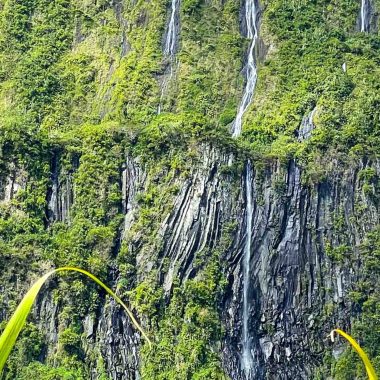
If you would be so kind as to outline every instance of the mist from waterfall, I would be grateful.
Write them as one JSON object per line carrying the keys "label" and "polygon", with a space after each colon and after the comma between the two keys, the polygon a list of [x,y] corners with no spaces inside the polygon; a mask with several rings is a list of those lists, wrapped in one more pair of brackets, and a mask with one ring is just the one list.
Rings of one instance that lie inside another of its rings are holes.
{"label": "mist from waterfall", "polygon": [[179,16],[180,0],[172,0],[171,7],[171,12],[167,30],[163,53],[165,57],[170,59],[170,63],[167,71],[165,72],[163,81],[161,86],[161,90],[160,101],[158,107],[157,113],[160,114],[162,109],[162,103],[173,75],[173,65],[175,57],[177,50],[177,37],[179,33]]}
{"label": "mist from waterfall", "polygon": [[233,137],[237,137],[241,134],[242,126],[242,120],[245,113],[251,103],[256,85],[257,79],[257,69],[255,59],[255,49],[258,38],[258,8],[255,0],[246,0],[245,7],[245,19],[247,30],[247,36],[251,41],[248,53],[248,60],[246,68],[246,84],[241,102],[238,111],[237,115],[232,127],[232,133]]}
{"label": "mist from waterfall", "polygon": [[249,334],[249,301],[248,297],[250,280],[250,266],[252,243],[252,219],[253,215],[252,196],[252,166],[249,160],[246,167],[246,176],[245,180],[246,194],[246,240],[244,249],[243,268],[243,322],[242,345],[242,366],[246,379],[253,379],[253,358],[251,350],[251,342]]}

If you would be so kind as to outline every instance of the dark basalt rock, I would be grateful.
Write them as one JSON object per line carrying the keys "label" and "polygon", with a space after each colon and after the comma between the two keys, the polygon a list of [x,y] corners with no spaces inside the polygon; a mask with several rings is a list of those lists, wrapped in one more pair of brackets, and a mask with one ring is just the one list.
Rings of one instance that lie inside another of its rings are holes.
{"label": "dark basalt rock", "polygon": [[[379,173],[380,163],[361,163],[354,167],[339,169],[338,164],[325,181],[312,185],[303,184],[303,172],[296,162],[291,161],[286,168],[277,163],[270,164],[265,171],[255,170],[252,184],[253,204],[252,251],[250,267],[250,334],[259,377],[263,379],[312,379],[313,370],[321,364],[322,356],[328,346],[327,334],[335,326],[347,326],[353,314],[348,294],[360,275],[360,263],[356,248],[366,235],[379,221],[378,207],[362,190],[362,183],[358,175],[359,170],[371,166]],[[234,158],[206,145],[202,150],[203,162],[184,180],[176,179],[181,188],[159,230],[159,237],[162,241],[162,250],[154,256],[145,257],[142,249],[137,257],[138,277],[142,281],[152,267],[157,267],[162,271],[158,279],[169,296],[174,278],[183,282],[196,276],[198,268],[194,263],[202,248],[216,246],[226,223],[237,222],[233,241],[221,258],[226,264],[225,274],[229,284],[219,308],[226,332],[220,354],[225,370],[232,379],[245,380],[240,363],[242,324],[242,252],[245,240],[245,202],[244,185],[236,186],[238,181],[221,169],[233,163]],[[119,308],[112,303],[106,302],[97,315],[89,315],[83,322],[85,352],[89,353],[97,350],[103,359],[106,370],[112,379],[137,379],[139,364],[138,354],[140,338]],[[123,204],[126,231],[134,222],[134,214],[138,212],[137,194],[146,188],[148,178],[138,161],[129,158],[122,172]],[[37,313],[43,322],[50,344],[54,345],[58,336],[55,305],[46,306],[49,301],[43,298]],[[350,265],[332,260],[326,251],[344,244],[351,246]],[[97,372],[96,360],[90,360],[94,380]],[[165,269],[162,264],[165,259],[170,261],[169,269]],[[359,203],[366,209],[364,213],[356,208]],[[55,310],[52,315],[46,310]],[[283,187],[277,186],[282,181]],[[57,198],[61,197],[58,189]]]}

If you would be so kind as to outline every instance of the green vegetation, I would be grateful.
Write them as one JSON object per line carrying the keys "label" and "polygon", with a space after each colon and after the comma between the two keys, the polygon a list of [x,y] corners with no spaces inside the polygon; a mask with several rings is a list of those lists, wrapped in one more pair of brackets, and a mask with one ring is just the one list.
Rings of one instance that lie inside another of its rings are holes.
{"label": "green vegetation", "polygon": [[[3,332],[0,337],[0,372],[2,372],[6,361],[17,339],[19,334],[23,327],[40,290],[45,283],[52,275],[60,272],[71,271],[78,272],[87,276],[88,277],[101,287],[123,307],[136,328],[140,331],[142,335],[147,341],[151,348],[151,343],[149,339],[125,304],[123,302],[115,293],[96,277],[87,271],[78,268],[68,267],[63,267],[54,270],[46,274],[37,280],[24,297],[10,320],[5,327]],[[66,346],[77,349],[79,345],[79,341],[75,332],[69,329],[61,335],[63,345]]]}
{"label": "green vegetation", "polygon": [[[172,80],[164,99],[163,114],[157,115],[161,81],[169,63],[162,55],[162,44],[170,5],[168,0],[137,1],[53,0],[0,0],[0,195],[4,199],[6,185],[11,178],[21,187],[13,198],[0,203],[0,282],[11,285],[0,297],[2,318],[14,312],[25,284],[29,283],[31,273],[41,274],[47,268],[69,265],[83,267],[105,282],[116,283],[119,294],[131,297],[134,309],[147,316],[141,324],[148,329],[156,345],[155,353],[143,344],[141,373],[144,379],[224,379],[219,353],[223,332],[218,306],[224,287],[224,267],[220,262],[234,236],[225,225],[220,245],[196,253],[197,266],[191,279],[180,283],[177,278],[167,295],[159,284],[160,269],[165,276],[171,263],[161,257],[164,242],[159,228],[172,208],[182,184],[204,159],[202,149],[210,146],[234,157],[233,165],[218,168],[232,184],[231,193],[237,194],[244,160],[249,156],[258,172],[258,181],[264,178],[267,163],[280,160],[284,167],[293,157],[303,167],[303,181],[312,187],[327,180],[336,167],[361,166],[358,176],[365,197],[378,206],[378,178],[370,162],[379,155],[380,87],[380,38],[378,33],[364,34],[356,32],[356,24],[360,5],[357,0],[266,0],[262,2],[261,42],[258,54],[259,80],[253,104],[246,115],[242,137],[233,141],[229,132],[243,89],[242,68],[248,41],[242,37],[239,22],[240,0],[181,0],[180,44]],[[54,354],[46,353],[48,343],[33,317],[23,332],[7,365],[4,379],[21,380],[34,376],[41,379],[89,379],[89,359],[83,356],[83,318],[91,313],[96,316],[105,301],[93,285],[86,285],[74,278],[52,285],[53,301],[58,311],[58,328],[61,344]],[[375,369],[380,370],[379,289],[374,279],[380,261],[377,251],[379,231],[375,230],[361,247],[364,268],[363,279],[351,293],[355,317],[352,333],[363,338],[361,343],[374,360]],[[343,213],[338,205],[331,228],[339,238],[326,244],[327,258],[335,265],[350,265],[355,252],[349,240]],[[136,179],[135,208],[130,229],[124,231],[122,170],[130,160],[142,168],[146,177],[143,185]],[[364,369],[352,352],[348,351],[333,366],[335,379],[350,379],[364,375]],[[59,218],[48,209],[48,196],[53,189],[55,170],[66,209]],[[316,108],[312,138],[298,143],[297,131],[303,118]],[[354,206],[359,221],[364,223],[367,207],[358,197]],[[278,197],[285,197],[286,183],[280,178],[273,185]],[[334,304],[325,304],[326,318],[334,314]],[[102,360],[91,357],[91,366],[104,367]]]}
{"label": "green vegetation", "polygon": [[[379,69],[377,63],[380,59],[378,47],[380,42],[379,35],[358,33],[356,29],[356,21],[361,3],[354,0],[336,1],[319,0],[312,3],[307,2],[278,0],[265,3],[265,10],[263,14],[262,36],[269,49],[267,57],[259,66],[259,80],[254,103],[246,119],[246,126],[242,140],[251,142],[254,149],[262,151],[267,155],[288,158],[295,156],[311,174],[320,168],[326,173],[331,168],[328,164],[331,157],[339,157],[340,161],[347,161],[348,157],[358,157],[377,155],[379,145],[377,127],[379,120]],[[314,120],[316,128],[311,139],[301,144],[296,142],[296,132],[302,120],[314,107],[318,107]],[[347,73],[342,70],[343,62],[347,64]]]}
{"label": "green vegetation", "polygon": [[336,329],[331,332],[331,337],[334,342],[334,333],[336,333],[342,336],[349,341],[349,342],[358,354],[362,360],[365,366],[369,380],[375,380],[379,379],[368,357],[357,342],[349,335],[339,329]]}
{"label": "green vegetation", "polygon": [[[373,232],[369,233],[360,248],[360,255],[363,262],[360,279],[353,290],[351,296],[354,306],[353,310],[358,314],[354,321],[351,333],[360,336],[361,345],[365,348],[368,355],[372,358],[373,364],[378,373],[380,370],[380,356],[379,352],[380,342],[380,332],[379,328],[380,324],[380,288],[378,278],[380,271],[379,261],[380,255],[380,227],[377,227]],[[357,359],[352,351],[348,351],[336,362],[336,378],[344,380],[355,377],[361,379],[365,379],[363,372],[363,366]]]}
{"label": "green vegetation", "polygon": [[[219,247],[210,251],[199,252],[195,261],[202,274],[193,279],[187,280],[182,288],[178,282],[174,284],[170,305],[164,306],[163,294],[159,288],[152,294],[149,287],[144,289],[141,285],[136,289],[136,300],[146,309],[158,311],[150,316],[151,331],[155,334],[154,350],[150,350],[145,346],[142,352],[142,366],[141,373],[142,379],[169,379],[177,380],[190,378],[195,379],[205,379],[222,380],[227,379],[222,368],[217,350],[220,346],[222,335],[222,328],[218,313],[221,298],[226,284],[223,275],[223,267],[218,259],[223,251],[229,247],[232,231],[231,227],[226,227]],[[157,306],[161,303],[161,308]]]}

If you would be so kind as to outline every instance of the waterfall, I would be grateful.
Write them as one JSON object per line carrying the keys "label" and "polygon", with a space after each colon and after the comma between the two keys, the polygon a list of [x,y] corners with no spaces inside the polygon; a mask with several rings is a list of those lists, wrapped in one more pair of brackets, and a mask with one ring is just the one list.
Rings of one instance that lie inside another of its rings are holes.
{"label": "waterfall", "polygon": [[252,242],[252,219],[253,215],[252,196],[252,169],[251,162],[248,160],[246,168],[246,176],[245,180],[246,194],[246,241],[244,249],[243,270],[243,322],[242,345],[242,367],[244,371],[246,379],[251,379],[253,375],[253,358],[251,350],[251,343],[249,335],[249,300],[248,298],[250,274],[250,265]]}
{"label": "waterfall", "polygon": [[168,70],[165,72],[162,83],[161,84],[161,90],[160,99],[157,111],[157,114],[160,114],[162,110],[163,101],[173,75],[173,71],[172,62],[169,66]]}
{"label": "waterfall", "polygon": [[48,210],[50,211],[51,215],[50,219],[53,221],[57,219],[58,219],[58,180],[54,180],[53,183],[52,187],[52,191],[48,204]]}
{"label": "waterfall", "polygon": [[179,32],[179,16],[180,0],[172,0],[171,5],[171,12],[167,30],[163,53],[165,57],[170,59],[170,62],[168,68],[165,73],[163,81],[161,85],[161,90],[160,101],[158,107],[157,113],[160,114],[162,109],[162,103],[166,92],[173,75],[173,65],[175,57],[177,50],[177,39]]}
{"label": "waterfall", "polygon": [[59,159],[56,153],[54,155],[51,162],[52,168],[51,167],[52,172],[51,177],[52,184],[50,197],[48,203],[48,217],[51,222],[59,219],[59,182]]}
{"label": "waterfall", "polygon": [[[246,379],[251,380],[254,376],[254,363],[249,332],[249,311],[250,265],[252,245],[252,219],[253,215],[252,196],[252,166],[250,161],[248,160],[246,168],[245,184],[246,192],[246,240],[244,249],[243,268],[243,316],[242,349],[241,364]],[[245,113],[252,101],[257,79],[257,69],[255,59],[255,49],[258,38],[258,9],[256,0],[245,0],[244,17],[246,25],[247,38],[251,40],[248,52],[248,61],[246,67],[246,83],[242,99],[239,106],[237,114],[232,126],[232,136],[237,137],[241,134],[242,126],[242,120]]]}
{"label": "waterfall", "polygon": [[175,55],[176,51],[177,38],[178,32],[178,16],[180,1],[178,0],[172,0],[171,7],[171,13],[165,42],[164,53],[165,56],[168,56],[173,59]]}
{"label": "waterfall", "polygon": [[310,113],[310,114],[305,117],[302,121],[301,125],[298,132],[298,141],[303,141],[309,139],[311,136],[312,131],[315,129],[314,121],[314,117],[317,110],[316,106]]}
{"label": "waterfall", "polygon": [[369,30],[369,15],[370,7],[369,0],[361,0],[361,12],[360,16],[361,24],[360,31],[363,32],[368,32]]}
{"label": "waterfall", "polygon": [[253,96],[257,80],[257,69],[255,59],[255,48],[258,38],[258,8],[256,4],[256,0],[246,0],[245,5],[245,20],[247,28],[247,36],[251,41],[248,53],[248,60],[246,68],[246,84],[241,102],[238,111],[237,115],[232,127],[232,133],[233,137],[237,137],[241,134],[242,126],[242,120],[245,113],[252,101]]}

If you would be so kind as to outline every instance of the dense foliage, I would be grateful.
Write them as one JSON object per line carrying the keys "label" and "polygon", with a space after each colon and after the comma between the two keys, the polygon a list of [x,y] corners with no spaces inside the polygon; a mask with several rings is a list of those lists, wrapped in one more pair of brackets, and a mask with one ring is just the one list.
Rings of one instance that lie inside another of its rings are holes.
{"label": "dense foliage", "polygon": [[[218,307],[224,284],[220,257],[232,239],[230,231],[224,231],[224,244],[200,255],[199,275],[183,284],[175,284],[170,301],[156,282],[157,267],[142,281],[140,268],[136,268],[136,257],[140,251],[159,252],[161,243],[158,228],[178,191],[178,179],[184,179],[201,158],[198,146],[210,142],[242,159],[247,156],[254,157],[257,166],[279,159],[284,162],[294,158],[304,167],[310,182],[322,181],[332,168],[331,157],[342,163],[374,158],[379,154],[380,84],[380,35],[373,29],[371,34],[358,33],[357,25],[360,3],[356,0],[262,1],[261,40],[258,54],[259,80],[254,102],[245,119],[243,135],[234,142],[228,132],[243,90],[242,70],[248,41],[242,36],[239,21],[240,0],[181,0],[180,47],[174,67],[174,76],[164,100],[163,114],[156,115],[161,93],[160,82],[169,62],[161,52],[170,6],[169,1],[0,0],[0,164],[2,193],[11,177],[21,187],[16,196],[0,205],[0,264],[2,285],[27,283],[30,273],[40,273],[49,266],[68,265],[82,266],[108,282],[117,285],[121,294],[130,298],[133,307],[145,317],[145,323],[158,345],[154,354],[145,346],[142,350],[142,375],[144,379],[224,379],[220,358],[216,352],[223,334]],[[85,315],[98,312],[104,297],[93,288],[73,279],[68,286],[72,288],[70,295],[53,301],[60,305],[59,342],[56,352],[47,352],[47,339],[32,321],[20,340],[4,375],[4,379],[88,379],[88,364],[84,353],[82,320]],[[375,230],[363,245],[363,279],[353,291],[357,319],[353,326],[379,369],[380,335],[378,273],[380,232]],[[139,215],[124,237],[121,171],[129,157],[138,157],[148,174],[148,186],[138,195]],[[64,219],[56,220],[48,207],[48,196],[52,191],[57,161],[60,167],[59,177],[66,179],[75,191],[75,201]],[[338,379],[351,379],[354,374],[365,373],[349,351],[334,367]],[[310,140],[299,143],[297,135],[301,120],[316,107],[315,130]],[[6,319],[20,297],[19,284],[0,297],[1,319]],[[376,193],[377,179],[371,172],[362,174],[369,194]],[[103,374],[102,363],[95,352],[91,360]],[[332,251],[335,258],[347,250]],[[373,5],[380,10],[379,0]]]}

